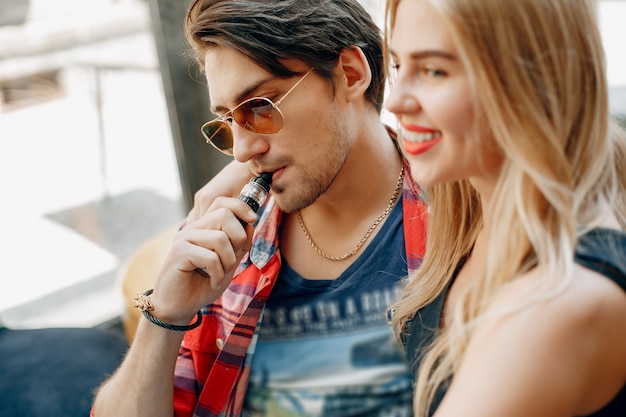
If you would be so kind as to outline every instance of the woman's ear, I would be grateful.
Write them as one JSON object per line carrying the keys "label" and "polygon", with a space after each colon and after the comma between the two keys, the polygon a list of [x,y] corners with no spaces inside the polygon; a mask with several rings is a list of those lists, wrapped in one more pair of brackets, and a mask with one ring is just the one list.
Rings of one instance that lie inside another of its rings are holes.
{"label": "woman's ear", "polygon": [[340,54],[338,66],[338,74],[340,78],[339,83],[342,89],[345,89],[348,101],[354,101],[365,96],[365,92],[370,86],[372,79],[372,73],[368,61],[360,47],[354,46],[351,48],[342,50]]}

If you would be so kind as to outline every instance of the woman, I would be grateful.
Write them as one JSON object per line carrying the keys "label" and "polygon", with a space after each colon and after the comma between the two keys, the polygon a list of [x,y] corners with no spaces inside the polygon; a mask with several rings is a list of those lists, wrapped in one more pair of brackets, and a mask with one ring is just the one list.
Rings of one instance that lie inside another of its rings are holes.
{"label": "woman", "polygon": [[431,207],[427,253],[418,274],[409,281],[401,301],[391,307],[392,323],[404,346],[415,373],[415,411],[417,416],[595,416],[626,416],[626,138],[610,121],[602,46],[595,17],[593,0],[388,0],[387,33],[395,75],[387,107],[398,119],[404,152],[410,161],[412,177],[427,190]]}

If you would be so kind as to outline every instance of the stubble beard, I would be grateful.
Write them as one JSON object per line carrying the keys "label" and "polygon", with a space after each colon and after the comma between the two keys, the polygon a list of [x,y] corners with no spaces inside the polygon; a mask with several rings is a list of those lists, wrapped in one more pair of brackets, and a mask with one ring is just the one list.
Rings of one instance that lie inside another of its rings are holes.
{"label": "stubble beard", "polygon": [[349,133],[336,115],[332,112],[331,145],[325,153],[319,152],[318,164],[308,164],[300,170],[301,174],[296,183],[291,184],[287,191],[284,187],[276,188],[272,187],[272,192],[276,199],[276,203],[281,210],[286,213],[292,213],[310,206],[322,195],[328,190],[341,171],[350,153],[351,147],[351,141],[348,135]]}

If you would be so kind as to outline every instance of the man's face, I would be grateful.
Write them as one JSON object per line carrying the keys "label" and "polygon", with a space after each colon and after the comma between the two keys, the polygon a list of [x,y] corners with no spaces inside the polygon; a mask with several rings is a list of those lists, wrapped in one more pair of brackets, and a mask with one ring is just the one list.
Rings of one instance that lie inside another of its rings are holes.
{"label": "man's face", "polygon": [[[310,205],[329,187],[346,160],[352,140],[343,124],[339,107],[328,82],[312,71],[279,105],[284,119],[283,129],[278,133],[268,135],[255,133],[233,122],[234,145],[233,149],[234,157],[241,162],[249,161],[251,169],[256,173],[273,172],[272,191],[279,206],[288,213]],[[276,104],[310,68],[300,61],[286,62],[289,68],[303,75],[282,79],[270,73],[242,54],[226,47],[215,47],[206,52],[205,69],[209,90],[212,113],[223,115],[243,101],[253,97],[267,97]]]}

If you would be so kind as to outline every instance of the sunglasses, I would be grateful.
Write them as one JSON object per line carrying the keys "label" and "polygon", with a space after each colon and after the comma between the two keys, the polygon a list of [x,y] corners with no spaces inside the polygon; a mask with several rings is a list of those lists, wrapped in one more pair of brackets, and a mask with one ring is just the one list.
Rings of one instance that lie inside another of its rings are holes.
{"label": "sunglasses", "polygon": [[279,107],[282,102],[295,88],[308,75],[313,71],[312,67],[308,72],[301,77],[276,103],[269,99],[264,97],[253,97],[242,102],[233,109],[221,116],[206,123],[200,128],[205,140],[219,151],[227,155],[233,156],[234,137],[232,126],[233,120],[240,126],[249,131],[260,134],[274,134],[278,133],[283,129],[284,123],[284,117]]}

